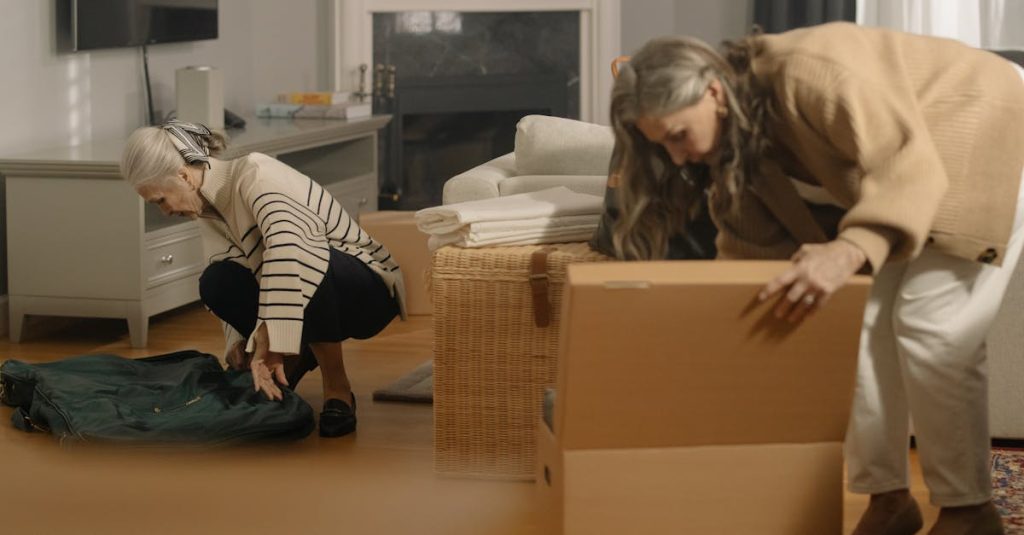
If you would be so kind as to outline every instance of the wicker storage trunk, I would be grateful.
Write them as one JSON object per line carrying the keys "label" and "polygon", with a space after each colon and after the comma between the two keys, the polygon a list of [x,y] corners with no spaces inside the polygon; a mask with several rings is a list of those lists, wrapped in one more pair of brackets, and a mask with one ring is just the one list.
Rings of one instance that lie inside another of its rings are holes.
{"label": "wicker storage trunk", "polygon": [[[444,246],[433,255],[432,294],[434,317],[434,403],[435,471],[446,473],[531,480],[535,471],[535,428],[542,411],[543,389],[556,381],[562,291],[568,263],[609,260],[584,243],[469,249]],[[546,250],[546,276],[531,277],[531,269],[537,273],[543,269],[532,264],[535,251]],[[534,301],[543,309],[544,293],[548,301],[549,324],[543,327],[544,317],[537,318]]]}

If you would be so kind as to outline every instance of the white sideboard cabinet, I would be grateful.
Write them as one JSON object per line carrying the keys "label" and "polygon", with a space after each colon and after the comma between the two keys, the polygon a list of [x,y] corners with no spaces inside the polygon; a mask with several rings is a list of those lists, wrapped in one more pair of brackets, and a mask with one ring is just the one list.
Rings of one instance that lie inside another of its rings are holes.
{"label": "white sideboard cabinet", "polygon": [[[14,343],[20,340],[24,316],[31,315],[126,318],[133,348],[146,346],[149,317],[198,300],[198,279],[206,264],[197,222],[163,215],[157,207],[145,203],[119,175],[118,164],[126,137],[36,151],[0,158],[0,175],[6,176],[10,338]],[[224,158],[229,159],[257,151],[277,157],[326,187],[353,217],[377,207],[377,133],[391,118],[383,115],[349,121],[306,119],[299,120],[247,118],[246,129],[229,131],[229,143]]]}

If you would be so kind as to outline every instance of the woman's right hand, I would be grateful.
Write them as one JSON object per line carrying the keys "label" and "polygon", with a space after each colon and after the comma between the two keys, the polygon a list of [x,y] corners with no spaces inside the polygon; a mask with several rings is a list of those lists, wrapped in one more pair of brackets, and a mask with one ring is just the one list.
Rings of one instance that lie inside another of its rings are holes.
{"label": "woman's right hand", "polygon": [[263,393],[268,400],[280,402],[283,398],[283,393],[279,385],[287,385],[287,380],[284,371],[282,354],[257,349],[251,364],[251,371],[255,390]]}
{"label": "woman's right hand", "polygon": [[283,364],[283,356],[279,353],[271,351],[266,323],[260,325],[254,333],[254,351],[250,366],[255,390],[262,393],[270,400],[279,401],[283,399],[283,394],[279,386],[288,384]]}

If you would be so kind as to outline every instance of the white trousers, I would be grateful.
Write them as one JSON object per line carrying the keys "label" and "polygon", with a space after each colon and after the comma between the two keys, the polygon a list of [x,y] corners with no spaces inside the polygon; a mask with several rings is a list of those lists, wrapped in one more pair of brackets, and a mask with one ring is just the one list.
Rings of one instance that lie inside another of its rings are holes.
{"label": "white trousers", "polygon": [[910,262],[885,265],[876,276],[865,311],[861,337],[855,395],[845,447],[850,492],[875,494],[909,487],[908,462],[908,414],[912,417],[916,442],[925,482],[935,505],[947,507],[981,504],[991,499],[991,485],[989,469],[990,441],[988,426],[988,383],[985,341],[1024,245],[1024,182],[1023,176],[1012,234],[1002,267],[990,266],[942,254],[926,246],[921,255]]}

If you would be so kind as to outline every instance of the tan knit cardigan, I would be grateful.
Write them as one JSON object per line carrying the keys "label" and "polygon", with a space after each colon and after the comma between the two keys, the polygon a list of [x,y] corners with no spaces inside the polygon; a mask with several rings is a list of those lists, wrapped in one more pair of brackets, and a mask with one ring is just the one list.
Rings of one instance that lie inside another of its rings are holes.
{"label": "tan knit cardigan", "polygon": [[[752,180],[756,195],[742,195],[732,212],[713,214],[720,229],[718,244],[721,257],[786,258],[802,243],[826,241],[831,230],[864,250],[874,273],[889,259],[901,260],[915,257],[927,242],[942,252],[971,260],[1000,264],[1010,235],[1024,160],[1024,83],[1010,63],[999,56],[953,41],[843,23],[836,23],[755,38],[753,76],[774,92],[781,118],[774,128],[787,156],[764,164],[762,174]],[[845,208],[837,229],[826,229],[800,198],[786,175],[824,186]]]}

